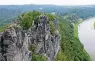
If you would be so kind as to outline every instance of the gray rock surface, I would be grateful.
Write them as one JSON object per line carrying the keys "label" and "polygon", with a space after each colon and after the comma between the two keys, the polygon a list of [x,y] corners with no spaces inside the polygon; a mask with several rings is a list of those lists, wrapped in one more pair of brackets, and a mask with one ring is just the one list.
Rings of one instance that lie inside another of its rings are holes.
{"label": "gray rock surface", "polygon": [[27,38],[28,40],[27,34],[23,32],[20,28],[15,28],[11,27],[7,29],[2,35],[0,39],[0,61],[31,61],[31,54],[30,56],[31,53],[28,49],[28,42]]}
{"label": "gray rock surface", "polygon": [[55,18],[54,23],[54,24],[56,28],[56,31],[54,35],[53,36],[50,32],[50,28],[49,24],[48,20],[49,21],[47,17],[43,15],[42,16],[38,16],[40,17],[36,20],[35,20],[33,24],[29,30],[24,30],[19,26],[20,27],[14,26],[9,28],[2,34],[0,34],[0,61],[31,61],[32,57],[32,51],[31,53],[28,49],[31,45],[33,49],[34,47],[33,53],[44,55],[46,55],[47,59],[47,61],[53,61],[54,58],[58,52],[60,48],[59,43],[60,45],[59,40],[60,40],[58,28],[58,23]]}
{"label": "gray rock surface", "polygon": [[33,48],[35,48],[35,51],[33,52],[40,54],[46,54],[47,58],[48,56],[48,61],[53,61],[54,58],[58,52],[60,47],[59,44],[59,38],[60,40],[58,28],[58,23],[56,19],[55,18],[54,23],[56,30],[55,34],[53,36],[50,32],[50,28],[49,24],[48,20],[49,21],[47,17],[43,15],[44,16],[40,16],[34,23],[33,27],[29,29],[28,33],[29,31],[28,35],[30,35],[29,39],[30,43],[30,45],[34,46],[32,45],[37,46]]}

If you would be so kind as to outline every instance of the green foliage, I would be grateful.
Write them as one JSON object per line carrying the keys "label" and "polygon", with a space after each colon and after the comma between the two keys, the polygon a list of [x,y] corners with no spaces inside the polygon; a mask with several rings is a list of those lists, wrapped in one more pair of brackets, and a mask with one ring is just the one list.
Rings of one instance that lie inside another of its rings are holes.
{"label": "green foliage", "polygon": [[56,30],[54,25],[53,21],[49,21],[50,31],[52,35],[54,35]]}
{"label": "green foliage", "polygon": [[27,29],[31,27],[33,23],[33,21],[35,21],[40,14],[41,16],[41,13],[36,11],[32,11],[32,12],[25,13],[23,14],[19,17],[20,21],[20,25],[21,25],[23,29]]}
{"label": "green foliage", "polygon": [[[76,24],[74,27],[73,24],[69,21],[71,20],[69,20],[62,18],[60,19],[58,20],[60,20],[59,23],[59,29],[61,37],[61,46],[62,52],[63,52],[65,57],[68,57],[63,59],[65,60],[58,60],[61,61],[91,61],[89,56],[84,49],[84,48],[79,39],[78,38],[77,33],[78,35],[78,29],[77,31],[78,27],[78,23],[76,27]],[[75,33],[74,32],[76,32],[76,36]],[[58,58],[57,56],[56,58]],[[74,24],[75,24],[75,23],[74,22]]]}
{"label": "green foliage", "polygon": [[77,33],[78,29],[78,24],[73,24],[74,26],[74,36],[77,37],[78,37],[78,33],[77,35],[78,31]]}
{"label": "green foliage", "polygon": [[74,61],[80,61],[78,57],[76,57],[75,56]]}
{"label": "green foliage", "polygon": [[34,53],[34,52],[36,48],[36,46],[34,45],[30,45],[28,49],[32,52]]}
{"label": "green foliage", "polygon": [[7,29],[9,25],[10,24],[7,24],[1,27],[0,28],[0,32],[4,32],[6,28]]}
{"label": "green foliage", "polygon": [[51,14],[44,14],[48,17],[49,21],[53,21],[54,19],[55,17],[56,19],[56,16]]}
{"label": "green foliage", "polygon": [[94,23],[94,30],[95,28],[95,21]]}
{"label": "green foliage", "polygon": [[82,22],[84,21],[81,19],[79,19],[78,22],[74,23],[73,22],[74,30],[74,37],[77,37],[78,39],[78,25]]}
{"label": "green foliage", "polygon": [[[20,21],[20,25],[21,25],[23,29],[29,29],[32,25],[34,20],[35,21],[38,17],[39,16],[43,13],[35,11],[34,11],[26,13],[23,14],[19,17]],[[54,35],[56,30],[54,25],[53,21],[55,17],[54,15],[50,14],[44,14],[48,17],[50,29],[51,34]]]}
{"label": "green foliage", "polygon": [[31,45],[29,48],[29,49],[32,53],[32,61],[46,61],[47,59],[44,55],[38,54],[35,53],[36,45]]}
{"label": "green foliage", "polygon": [[52,14],[44,14],[48,17],[50,29],[51,34],[54,35],[56,30],[54,24],[54,22],[53,22],[56,17],[57,19],[57,16]]}
{"label": "green foliage", "polygon": [[56,61],[66,61],[67,58],[64,54],[62,50],[60,50],[57,55],[55,59],[53,60]]}
{"label": "green foliage", "polygon": [[46,61],[46,57],[42,55],[33,53],[32,56],[32,61]]}
{"label": "green foliage", "polygon": [[65,14],[64,19],[69,20],[69,22],[73,23],[77,23],[79,18],[76,14],[70,14],[70,13],[66,15]]}
{"label": "green foliage", "polygon": [[[12,21],[13,23],[13,20],[17,18],[18,15],[22,13],[21,12],[19,9],[15,9],[11,8],[9,10],[9,7],[4,8],[4,5],[3,8],[1,5],[0,7],[0,26],[5,26],[3,25],[10,24]],[[1,7],[2,7],[2,8],[1,9]]]}

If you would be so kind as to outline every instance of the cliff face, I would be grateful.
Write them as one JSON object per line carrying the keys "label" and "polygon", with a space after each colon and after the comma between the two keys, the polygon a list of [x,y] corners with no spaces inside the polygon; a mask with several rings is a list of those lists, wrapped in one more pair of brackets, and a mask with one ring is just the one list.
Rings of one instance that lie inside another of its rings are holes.
{"label": "cliff face", "polygon": [[9,27],[11,28],[9,28],[2,34],[0,42],[0,61],[31,61],[31,53],[28,49],[28,38],[27,34],[23,32],[24,31],[19,28]]}
{"label": "cliff face", "polygon": [[[2,35],[1,33],[0,40],[0,61],[32,61],[30,60],[34,61],[32,59],[32,55],[33,53],[43,55],[47,58],[47,61],[53,61],[54,58],[58,52],[60,47],[59,45],[59,41],[60,37],[59,38],[58,24],[56,20],[56,18],[53,22],[55,27],[55,32],[53,35],[50,31],[50,27],[48,18],[46,16],[42,15],[43,16],[39,16],[33,23],[30,29],[29,27],[29,30],[24,30],[19,26],[16,25],[8,28],[5,32],[4,31]],[[29,51],[30,50],[32,51]]]}

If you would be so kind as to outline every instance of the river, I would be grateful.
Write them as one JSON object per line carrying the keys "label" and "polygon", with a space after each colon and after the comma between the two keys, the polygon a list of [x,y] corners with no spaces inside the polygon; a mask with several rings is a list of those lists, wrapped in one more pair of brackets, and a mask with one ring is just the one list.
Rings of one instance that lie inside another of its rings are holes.
{"label": "river", "polygon": [[81,42],[84,46],[85,50],[87,51],[90,56],[92,60],[93,61],[95,61],[95,33],[94,24],[95,18],[92,18],[88,19],[81,23],[78,28],[78,35]]}

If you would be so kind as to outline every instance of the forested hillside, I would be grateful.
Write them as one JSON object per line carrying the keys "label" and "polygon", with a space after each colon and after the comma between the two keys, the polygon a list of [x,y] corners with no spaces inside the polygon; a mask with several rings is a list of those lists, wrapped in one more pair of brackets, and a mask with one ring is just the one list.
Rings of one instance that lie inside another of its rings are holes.
{"label": "forested hillside", "polygon": [[17,18],[18,15],[22,13],[21,12],[18,8],[16,9],[11,9],[2,7],[2,9],[0,6],[0,26],[5,25],[10,23]]}
{"label": "forested hillside", "polygon": [[[86,50],[85,52],[84,47],[81,43],[78,37],[78,24],[83,20],[79,18],[75,20],[73,19],[71,20],[71,18],[68,18],[70,17],[64,19],[64,17],[61,17],[59,21],[59,26],[61,38],[61,43],[60,41],[61,45],[60,43],[61,47],[61,49],[58,54],[55,60],[55,61],[59,61],[57,60],[62,61],[91,61],[90,57],[89,56],[87,52],[86,54]],[[70,20],[73,21],[71,23]]]}
{"label": "forested hillside", "polygon": [[94,5],[90,6],[64,6],[50,5],[0,5],[0,26],[4,25],[4,24],[12,22],[14,18],[15,18],[22,13],[34,10],[46,13],[53,13],[51,12],[55,13],[60,16],[61,15],[74,14],[84,19],[88,18],[89,17],[95,16],[95,6]]}
{"label": "forested hillside", "polygon": [[[25,41],[29,41],[27,40],[29,39],[31,41],[31,44],[28,45],[30,45],[29,49],[32,53],[32,61],[44,61],[49,60],[54,61],[52,60],[57,61],[91,61],[89,56],[84,49],[84,46],[83,46],[78,38],[77,34],[78,30],[77,32],[78,26],[77,28],[78,23],[82,21],[82,19],[74,14],[64,15],[66,16],[60,15],[62,16],[58,16],[55,14],[51,14],[43,13],[35,11],[30,12],[24,13],[18,17],[19,20],[19,24],[14,26],[17,26],[15,30],[18,29],[19,29],[19,32],[23,33],[20,35],[19,36],[17,32],[17,34],[19,37],[23,37],[27,38],[30,34],[31,39],[28,38],[28,39],[25,39]],[[25,33],[23,32],[26,31],[27,37],[23,35],[21,35]],[[60,44],[60,48],[59,50],[58,46]],[[59,34],[60,36],[60,41],[58,38],[59,38]],[[49,35],[47,36],[45,38],[45,35]],[[57,22],[59,22],[58,23],[58,26],[57,26]],[[24,46],[20,47],[22,46],[19,47],[21,48]],[[53,46],[57,46],[58,47],[55,47]],[[18,28],[21,27],[21,29]],[[22,38],[21,38],[22,40],[24,39]],[[58,39],[59,41],[59,42],[58,44]],[[23,50],[22,50],[23,52],[25,51]],[[58,21],[56,22],[56,20]],[[58,27],[58,31],[57,28]],[[36,36],[36,40],[35,38]],[[1,40],[3,40],[2,38]],[[6,48],[8,48],[7,46]],[[58,53],[57,51],[58,49]],[[56,50],[53,50],[54,49]],[[55,54],[56,53],[58,54]]]}

